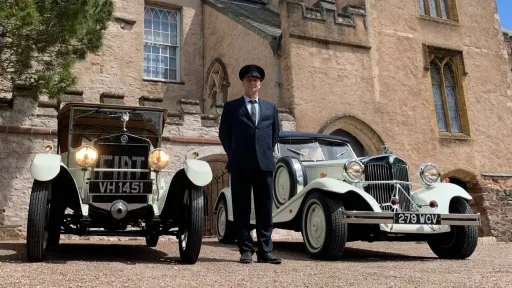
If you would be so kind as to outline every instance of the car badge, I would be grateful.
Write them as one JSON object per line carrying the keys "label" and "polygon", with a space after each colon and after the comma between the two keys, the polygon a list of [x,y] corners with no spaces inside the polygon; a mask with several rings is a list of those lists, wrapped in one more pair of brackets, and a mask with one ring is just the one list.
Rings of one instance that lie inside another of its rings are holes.
{"label": "car badge", "polygon": [[122,135],[121,137],[121,141],[124,145],[128,140],[128,137],[126,135]]}

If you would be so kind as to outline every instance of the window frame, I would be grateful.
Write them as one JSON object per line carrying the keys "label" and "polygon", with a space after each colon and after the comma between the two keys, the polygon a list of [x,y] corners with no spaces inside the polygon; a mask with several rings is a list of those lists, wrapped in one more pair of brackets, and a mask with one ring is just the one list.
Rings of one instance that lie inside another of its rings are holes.
{"label": "window frame", "polygon": [[[454,50],[426,45],[424,44],[425,61],[424,66],[425,70],[428,70],[429,95],[434,106],[435,129],[440,137],[467,139],[471,137],[469,121],[469,116],[467,108],[467,103],[464,86],[464,79],[467,73],[464,63],[464,56],[462,51]],[[432,88],[432,72],[430,68],[432,61],[436,61],[436,57],[445,59],[443,60],[444,65],[451,65],[454,78],[456,92],[455,94],[457,113],[460,122],[461,130],[460,132],[453,132],[448,105],[446,93],[444,74],[444,66],[439,66],[440,77],[441,95],[443,103],[444,114],[447,131],[441,131],[438,126],[437,119],[437,110],[434,103],[434,92]]]}
{"label": "window frame", "polygon": [[[423,6],[424,14],[417,10],[421,17],[425,17],[429,19],[433,19],[441,21],[459,22],[458,16],[457,5],[456,0],[446,0],[447,18],[443,18],[442,15],[441,0],[434,0],[436,3],[436,10],[438,16],[432,16],[430,12],[430,0],[423,0]],[[419,9],[422,0],[417,0],[417,9]]]}
{"label": "window frame", "polygon": [[[142,33],[143,43],[142,55],[143,59],[142,64],[143,71],[142,72],[142,79],[146,81],[150,81],[172,83],[182,83],[181,80],[181,21],[182,23],[181,14],[181,9],[168,7],[164,7],[152,4],[145,3],[143,7],[144,15],[147,8],[151,8],[159,10],[163,10],[169,13],[176,13],[176,31],[177,43],[176,45],[172,44],[153,41],[148,41],[144,39],[145,24],[143,24]],[[144,75],[145,64],[144,63],[144,45],[147,41],[147,43],[162,45],[169,47],[176,47],[176,79],[169,79],[148,77]]]}

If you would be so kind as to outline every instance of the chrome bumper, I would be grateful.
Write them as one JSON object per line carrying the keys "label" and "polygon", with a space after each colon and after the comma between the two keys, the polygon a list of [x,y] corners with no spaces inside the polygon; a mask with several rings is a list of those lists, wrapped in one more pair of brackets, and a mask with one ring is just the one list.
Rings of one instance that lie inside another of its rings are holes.
{"label": "chrome bumper", "polygon": [[347,223],[368,224],[386,224],[409,225],[446,225],[467,226],[465,225],[477,226],[481,225],[480,214],[445,214],[433,213],[411,212],[377,212],[355,211],[345,211],[343,214],[343,222]]}

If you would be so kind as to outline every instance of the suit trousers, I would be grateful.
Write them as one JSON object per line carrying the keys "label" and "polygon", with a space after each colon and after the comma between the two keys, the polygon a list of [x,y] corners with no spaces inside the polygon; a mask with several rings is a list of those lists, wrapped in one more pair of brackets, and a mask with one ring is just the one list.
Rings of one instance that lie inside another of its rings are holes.
{"label": "suit trousers", "polygon": [[258,253],[271,252],[273,247],[271,236],[273,227],[272,221],[273,185],[273,171],[265,171],[258,168],[235,169],[231,173],[231,186],[233,209],[233,213],[237,235],[237,241],[240,253],[248,251],[254,254],[253,245],[253,240],[250,234],[251,194],[251,186],[253,189],[254,205],[256,220],[256,229],[258,248]]}

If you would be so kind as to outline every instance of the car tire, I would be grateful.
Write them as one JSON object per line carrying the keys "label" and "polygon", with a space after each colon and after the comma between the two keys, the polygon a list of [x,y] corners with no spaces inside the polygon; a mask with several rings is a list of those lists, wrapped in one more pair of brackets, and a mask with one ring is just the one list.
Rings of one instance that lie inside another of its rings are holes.
{"label": "car tire", "polygon": [[347,224],[342,221],[344,207],[342,202],[339,198],[334,198],[322,193],[315,192],[306,199],[302,213],[302,234],[305,245],[311,257],[316,259],[325,260],[339,260],[343,253],[347,240]]}
{"label": "car tire", "polygon": [[220,243],[228,244],[232,244],[236,242],[235,223],[228,219],[228,208],[226,200],[222,199],[219,204],[217,210],[216,222],[216,226],[217,238]]}
{"label": "car tire", "polygon": [[155,235],[145,236],[146,246],[149,247],[156,247],[158,243],[159,239],[159,236]]}
{"label": "car tire", "polygon": [[[478,239],[478,230],[477,226],[471,226],[451,226],[450,232],[440,234],[434,236],[427,241],[429,246],[435,255],[442,259],[465,259],[471,256],[477,247]],[[449,209],[450,213],[459,214],[474,214],[468,203],[464,199],[457,197],[451,200]]]}
{"label": "car tire", "polygon": [[202,242],[204,222],[204,196],[203,189],[190,183],[187,187],[188,197],[188,205],[184,203],[182,204],[181,215],[181,220],[179,225],[178,234],[180,258],[183,263],[190,264],[196,263],[200,253]]}
{"label": "car tire", "polygon": [[27,257],[30,262],[41,262],[45,259],[49,235],[47,227],[49,215],[50,213],[48,197],[51,185],[50,182],[45,182],[34,180],[30,197],[27,221],[27,232],[26,243]]}
{"label": "car tire", "polygon": [[302,174],[301,177],[303,181],[302,185],[303,187],[307,185],[307,175],[304,167],[300,161],[296,157],[284,156],[277,160],[276,165],[273,187],[273,195],[275,207],[279,208],[283,205],[298,193],[299,177],[298,173]]}

